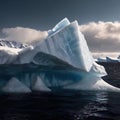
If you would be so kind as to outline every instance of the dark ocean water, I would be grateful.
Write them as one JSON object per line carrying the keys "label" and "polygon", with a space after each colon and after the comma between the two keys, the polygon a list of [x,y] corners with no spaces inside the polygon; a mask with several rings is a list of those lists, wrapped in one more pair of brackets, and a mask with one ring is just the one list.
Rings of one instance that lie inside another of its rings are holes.
{"label": "dark ocean water", "polygon": [[[0,120],[120,120],[120,93],[108,92],[99,92],[79,91],[63,91],[56,93],[42,92],[36,93],[36,92],[28,94],[1,94],[0,97]],[[120,87],[120,64],[117,63],[109,64],[102,63],[105,67],[108,73],[108,76],[104,77],[103,79],[113,85]]]}

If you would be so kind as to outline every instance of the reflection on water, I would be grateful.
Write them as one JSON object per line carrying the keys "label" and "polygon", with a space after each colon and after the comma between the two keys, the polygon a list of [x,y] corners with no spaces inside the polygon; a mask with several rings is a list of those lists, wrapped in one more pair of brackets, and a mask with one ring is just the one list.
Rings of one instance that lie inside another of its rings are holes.
{"label": "reflection on water", "polygon": [[83,91],[77,92],[66,91],[59,93],[38,93],[13,95],[0,95],[0,119],[5,120],[105,120],[116,120],[120,119],[120,101],[119,103],[120,98],[120,94],[118,93],[98,92],[91,92]]}
{"label": "reflection on water", "polygon": [[[59,91],[56,93],[44,92],[25,94],[14,94],[4,95],[0,94],[0,120],[120,120],[120,101],[119,103],[120,97],[120,93],[104,92],[98,92],[78,91]],[[21,67],[15,66],[9,68],[9,70],[7,65],[5,70],[8,70],[6,71],[2,71],[3,67],[0,67],[1,71],[0,72],[0,78],[8,80],[9,76],[10,78],[12,73],[16,75],[21,76],[22,74],[19,75],[19,74],[22,68],[23,72],[23,74],[26,73],[31,73],[38,70],[37,66],[31,66],[33,65],[29,66],[19,66]],[[109,82],[114,82],[114,80],[109,80]],[[115,85],[119,84],[117,83],[115,82]],[[6,73],[11,73],[7,75],[6,74]],[[68,76],[72,73],[68,74]],[[28,69],[23,69],[26,68]]]}

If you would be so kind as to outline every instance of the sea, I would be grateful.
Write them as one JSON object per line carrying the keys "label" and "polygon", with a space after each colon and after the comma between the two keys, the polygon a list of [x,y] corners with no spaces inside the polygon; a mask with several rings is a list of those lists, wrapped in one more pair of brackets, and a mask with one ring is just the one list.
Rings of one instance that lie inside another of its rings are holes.
{"label": "sea", "polygon": [[[114,92],[107,92],[93,91],[95,92],[89,91],[63,91],[59,92],[34,92],[27,94],[20,93],[18,94],[0,94],[0,120],[120,120],[120,93]],[[117,86],[115,87],[120,87],[120,63],[98,63],[104,66],[108,74],[107,76],[103,77],[103,79],[112,85]],[[3,67],[2,70],[4,71]]]}

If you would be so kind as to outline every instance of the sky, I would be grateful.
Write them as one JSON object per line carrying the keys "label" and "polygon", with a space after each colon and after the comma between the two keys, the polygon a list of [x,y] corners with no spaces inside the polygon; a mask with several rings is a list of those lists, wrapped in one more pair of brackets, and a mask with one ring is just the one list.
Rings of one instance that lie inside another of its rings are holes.
{"label": "sky", "polygon": [[[31,35],[33,40],[34,39],[39,38],[43,39],[46,35],[46,30],[50,29],[56,25],[60,20],[66,17],[71,21],[76,20],[77,20],[80,26],[80,31],[84,34],[90,49],[92,52],[101,53],[105,53],[109,52],[120,53],[120,34],[119,36],[120,30],[120,0],[0,0],[0,37],[6,36],[6,38],[10,39],[16,39],[18,38],[20,40],[25,38],[27,42],[28,41],[29,41]],[[22,38],[20,37],[23,36]]]}

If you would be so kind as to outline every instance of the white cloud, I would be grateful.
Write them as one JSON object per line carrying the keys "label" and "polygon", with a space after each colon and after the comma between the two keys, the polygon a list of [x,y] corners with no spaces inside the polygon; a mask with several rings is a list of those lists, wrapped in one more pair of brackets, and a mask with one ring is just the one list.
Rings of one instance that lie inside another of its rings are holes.
{"label": "white cloud", "polygon": [[109,52],[103,52],[99,53],[92,53],[93,57],[96,58],[100,58],[98,57],[105,58],[106,56],[116,58],[120,55],[120,53],[116,52],[111,52],[113,53]]}
{"label": "white cloud", "polygon": [[89,46],[90,50],[93,52],[120,52],[120,22],[104,22],[100,21],[98,22],[91,22],[87,24],[81,25],[80,26],[80,31],[84,34]]}
{"label": "white cloud", "polygon": [[25,43],[34,43],[35,41],[42,40],[48,36],[46,35],[48,35],[46,31],[41,31],[29,28],[20,27],[17,27],[13,28],[4,28],[2,31],[3,35],[4,33],[6,37],[4,38],[7,40],[13,40]]}

